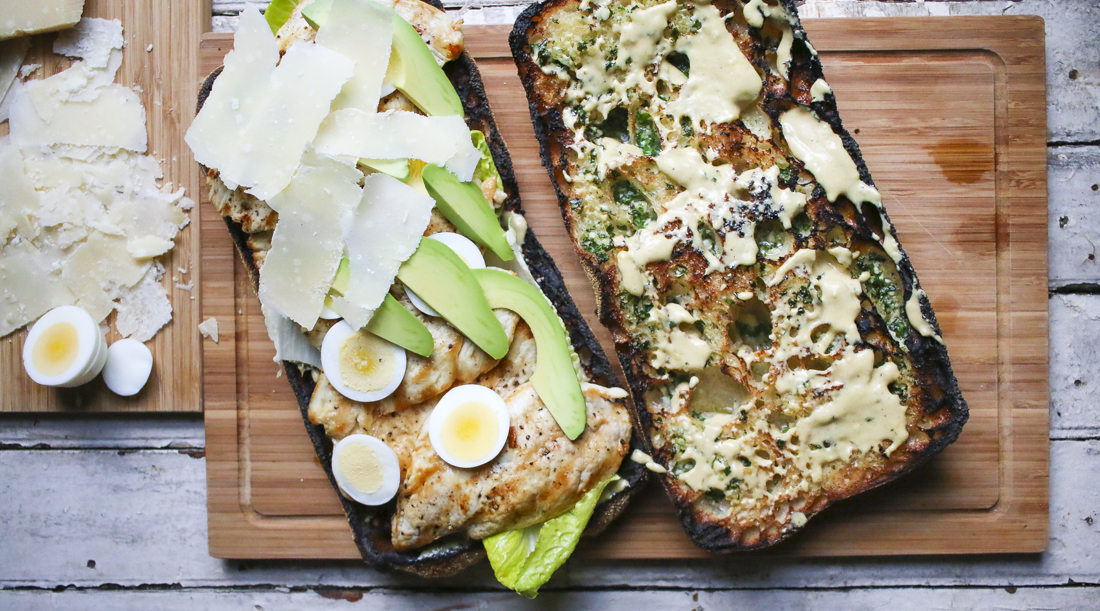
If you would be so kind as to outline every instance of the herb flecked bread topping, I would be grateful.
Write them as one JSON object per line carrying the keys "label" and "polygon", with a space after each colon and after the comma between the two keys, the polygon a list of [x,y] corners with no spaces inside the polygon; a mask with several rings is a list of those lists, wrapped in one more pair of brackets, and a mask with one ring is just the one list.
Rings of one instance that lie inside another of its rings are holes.
{"label": "herb flecked bread topping", "polygon": [[834,97],[791,2],[651,0],[550,0],[529,7],[519,18],[510,40],[541,148],[569,233],[598,294],[598,315],[612,333],[634,398],[649,455],[635,457],[656,467],[688,533],[698,545],[713,552],[755,548],[781,541],[832,503],[890,481],[933,456],[957,438],[968,415],[930,304],[903,249],[854,140],[841,125]]}

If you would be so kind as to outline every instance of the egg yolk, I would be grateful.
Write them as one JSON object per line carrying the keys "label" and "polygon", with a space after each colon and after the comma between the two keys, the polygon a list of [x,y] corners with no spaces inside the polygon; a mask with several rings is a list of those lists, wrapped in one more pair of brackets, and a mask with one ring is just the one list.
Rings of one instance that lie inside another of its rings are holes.
{"label": "egg yolk", "polygon": [[392,349],[386,341],[368,333],[355,333],[346,339],[340,351],[340,376],[347,386],[359,392],[373,392],[384,388],[391,379],[395,365],[392,355]]}
{"label": "egg yolk", "polygon": [[47,328],[38,338],[33,348],[32,355],[32,361],[35,367],[44,375],[53,376],[61,374],[70,368],[77,358],[79,347],[79,338],[77,328],[70,322],[58,322]]}
{"label": "egg yolk", "polygon": [[383,482],[383,474],[377,455],[372,448],[365,445],[355,444],[342,447],[337,463],[337,467],[344,476],[349,484],[357,490],[366,493],[371,493],[381,489]]}
{"label": "egg yolk", "polygon": [[442,444],[447,452],[458,461],[475,461],[484,457],[496,444],[499,432],[499,424],[495,412],[486,404],[476,401],[470,401],[460,405],[446,417],[442,426]]}

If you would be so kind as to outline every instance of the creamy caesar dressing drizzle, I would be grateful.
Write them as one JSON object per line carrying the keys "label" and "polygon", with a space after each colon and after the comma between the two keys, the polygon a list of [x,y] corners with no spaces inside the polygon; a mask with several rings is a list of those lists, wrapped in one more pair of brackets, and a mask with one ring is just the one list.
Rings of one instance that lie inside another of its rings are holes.
{"label": "creamy caesar dressing drizzle", "polygon": [[921,289],[914,290],[911,296],[906,303],[906,314],[911,326],[923,336],[932,338],[942,344],[943,342],[942,337],[938,335],[929,323],[924,319],[919,299],[923,298],[927,300],[927,294]]}
{"label": "creamy caesar dressing drizzle", "polygon": [[677,2],[674,0],[645,9],[635,9],[630,15],[630,19],[621,26],[616,65],[627,70],[624,82],[625,87],[637,87],[651,96],[656,94],[656,86],[654,81],[649,80],[646,70],[657,59],[667,54],[667,43],[663,36],[669,18],[677,8]]}
{"label": "creamy caesar dressing drizzle", "polygon": [[900,376],[897,366],[889,361],[878,367],[874,367],[874,352],[870,349],[859,351],[850,348],[842,358],[834,362],[828,371],[818,379],[819,390],[831,384],[837,388],[829,401],[814,408],[808,417],[802,419],[785,435],[788,440],[797,435],[799,443],[809,450],[797,454],[814,483],[822,479],[824,465],[839,461],[850,461],[853,454],[869,452],[880,447],[884,441],[890,442],[882,452],[889,457],[908,437],[904,405],[887,387]]}
{"label": "creamy caesar dressing drizzle", "polygon": [[[852,278],[832,255],[812,249],[802,249],[797,251],[779,268],[768,282],[768,286],[776,286],[793,272],[808,279],[810,284],[819,294],[820,303],[805,313],[805,323],[798,325],[796,335],[785,334],[780,339],[780,357],[791,356],[812,347],[817,353],[824,354],[830,352],[829,348],[838,335],[843,337],[849,345],[860,341],[856,319],[861,308],[860,297],[863,291],[859,280]],[[794,389],[787,384],[783,384],[788,391]],[[817,340],[812,339],[815,333],[819,335]]]}
{"label": "creamy caesar dressing drizzle", "polygon": [[629,165],[639,158],[645,156],[644,152],[638,147],[628,143],[624,143],[612,138],[606,138],[599,139],[598,158],[598,175],[601,180],[606,179],[609,172]]}
{"label": "creamy caesar dressing drizzle", "polygon": [[620,274],[620,281],[623,289],[634,295],[643,295],[649,285],[644,275],[645,266],[652,262],[668,261],[678,240],[659,233],[643,230],[624,240],[622,245],[626,246],[625,250],[619,251],[616,256],[616,261]]}
{"label": "creamy caesar dressing drizzle", "polygon": [[792,58],[791,52],[794,40],[792,27],[788,23],[781,24],[781,38],[776,51],[776,67],[778,72],[785,80],[789,80],[789,71]]}
{"label": "creamy caesar dressing drizzle", "polygon": [[831,88],[825,80],[819,78],[812,85],[810,90],[812,102],[822,102],[826,100],[826,95],[833,93]]}
{"label": "creamy caesar dressing drizzle", "polygon": [[725,20],[716,8],[710,5],[697,5],[694,15],[702,24],[700,30],[692,36],[682,37],[676,42],[676,50],[689,56],[691,68],[687,81],[680,90],[679,97],[666,105],[666,111],[678,119],[687,115],[694,122],[704,121],[710,124],[726,123],[738,119],[744,109],[754,102],[760,93],[763,81],[725,27]]}
{"label": "creamy caesar dressing drizzle", "polygon": [[835,202],[838,196],[843,195],[857,205],[867,201],[876,204],[882,202],[878,191],[861,181],[857,167],[845,148],[841,139],[828,123],[820,121],[810,109],[799,106],[782,113],[779,118],[783,134],[793,154],[805,163],[806,167],[825,190],[829,202]]}

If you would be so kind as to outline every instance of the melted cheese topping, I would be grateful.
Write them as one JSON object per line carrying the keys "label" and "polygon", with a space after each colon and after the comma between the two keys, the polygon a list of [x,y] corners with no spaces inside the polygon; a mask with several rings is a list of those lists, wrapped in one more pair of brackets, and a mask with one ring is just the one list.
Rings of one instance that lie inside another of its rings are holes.
{"label": "melted cheese topping", "polygon": [[810,92],[812,101],[817,102],[824,102],[827,94],[833,93],[831,88],[824,79],[817,79],[811,87]]}
{"label": "melted cheese topping", "polygon": [[598,173],[601,180],[606,179],[609,172],[631,164],[637,159],[646,155],[641,149],[629,143],[623,143],[612,138],[605,138],[599,139],[598,160]]}
{"label": "melted cheese topping", "polygon": [[842,358],[833,363],[827,374],[820,377],[816,390],[839,384],[839,388],[829,401],[813,410],[809,416],[799,421],[787,438],[797,435],[799,443],[809,446],[810,451],[800,453],[813,481],[819,481],[822,477],[824,465],[838,461],[849,461],[855,453],[867,452],[879,447],[885,441],[890,442],[884,451],[888,456],[907,439],[905,408],[897,397],[887,387],[899,377],[898,367],[889,361],[878,368],[874,368],[874,352],[869,349],[860,351],[851,350]]}
{"label": "melted cheese topping", "polygon": [[779,117],[783,135],[795,156],[804,162],[806,166],[825,190],[829,202],[835,202],[838,196],[843,195],[857,205],[864,202],[878,203],[882,200],[877,190],[861,182],[857,167],[845,148],[842,141],[829,124],[819,120],[812,110],[800,106],[787,111]]}
{"label": "melted cheese topping", "polygon": [[667,107],[668,112],[678,118],[686,115],[696,122],[723,123],[733,121],[740,117],[742,110],[754,102],[760,93],[763,81],[726,29],[724,20],[716,8],[710,5],[698,5],[695,10],[695,15],[702,25],[698,33],[692,36],[680,38],[676,44],[676,50],[686,54],[690,61],[691,69],[687,82],[680,91],[679,98],[669,103]]}
{"label": "melted cheese topping", "polygon": [[924,319],[920,303],[921,298],[927,299],[927,294],[921,289],[914,290],[911,296],[906,303],[906,313],[911,326],[923,336],[934,338],[938,343],[943,343],[942,337],[936,333],[930,324]]}

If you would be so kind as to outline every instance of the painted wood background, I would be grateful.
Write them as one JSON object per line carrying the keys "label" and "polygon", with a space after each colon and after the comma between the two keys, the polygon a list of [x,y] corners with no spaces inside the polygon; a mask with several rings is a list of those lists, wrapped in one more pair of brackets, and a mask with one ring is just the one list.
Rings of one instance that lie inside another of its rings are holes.
{"label": "painted wood background", "polygon": [[[1100,394],[1100,267],[1095,258],[1100,238],[1100,6],[1091,0],[1048,0],[937,2],[870,2],[811,0],[800,9],[804,18],[821,17],[948,14],[1038,14],[1046,19],[1048,112],[1050,380],[1050,545],[1045,553],[976,557],[818,560],[737,556],[715,561],[570,561],[533,604],[501,591],[484,567],[427,588],[418,578],[373,572],[354,562],[226,561],[209,557],[206,540],[205,440],[201,418],[193,415],[67,416],[0,415],[0,609],[255,609],[346,608],[349,600],[364,608],[461,608],[740,609],[781,608],[854,609],[1042,608],[1095,609],[1100,595]],[[468,23],[509,23],[518,9],[484,4],[485,8],[465,14]],[[231,31],[237,8],[218,1],[213,17],[215,30]]]}

